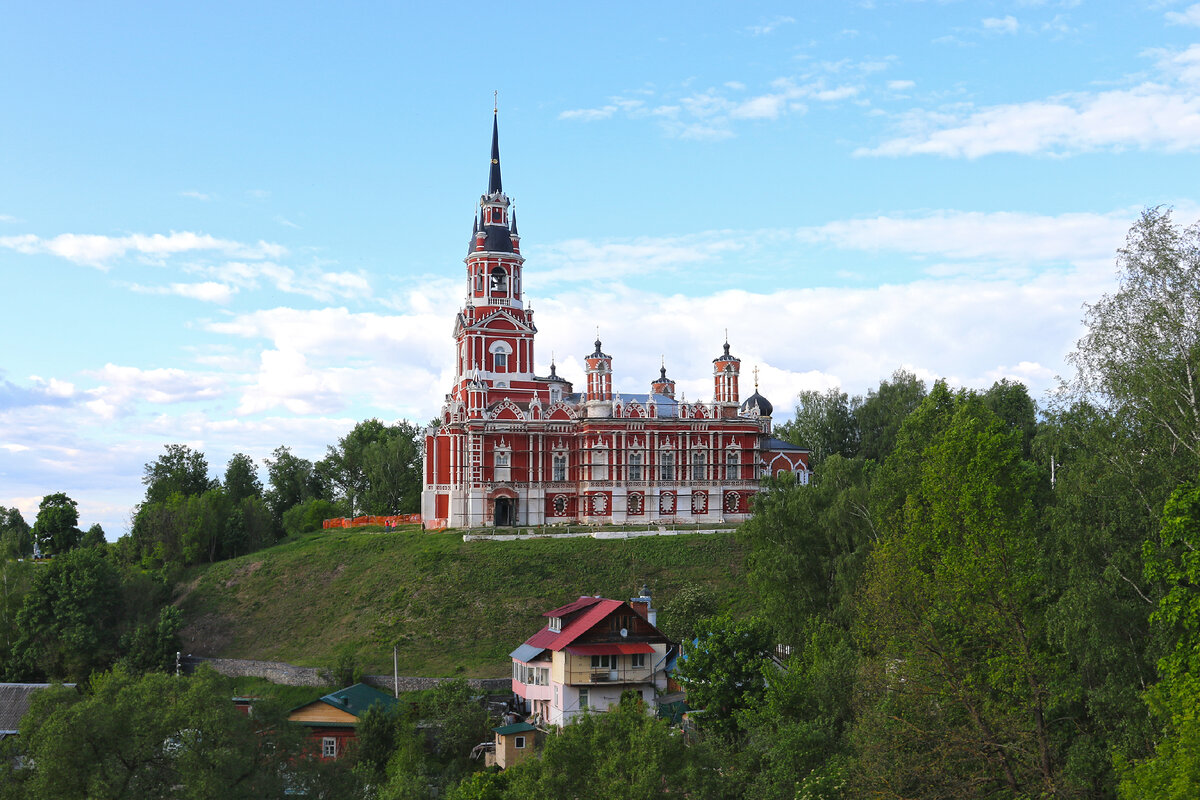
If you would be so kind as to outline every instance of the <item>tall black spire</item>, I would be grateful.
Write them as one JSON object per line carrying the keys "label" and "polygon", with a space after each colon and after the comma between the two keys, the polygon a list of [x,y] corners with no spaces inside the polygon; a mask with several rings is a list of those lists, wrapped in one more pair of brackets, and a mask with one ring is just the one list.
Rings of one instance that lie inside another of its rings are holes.
{"label": "tall black spire", "polygon": [[491,150],[488,195],[502,192],[502,184],[499,158],[498,137],[498,110],[494,109],[493,132],[492,137]]}

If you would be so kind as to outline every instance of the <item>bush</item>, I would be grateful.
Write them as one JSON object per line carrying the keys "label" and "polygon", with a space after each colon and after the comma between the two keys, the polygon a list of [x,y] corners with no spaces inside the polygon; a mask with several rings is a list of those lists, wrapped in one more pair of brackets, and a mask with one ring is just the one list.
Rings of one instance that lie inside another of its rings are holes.
{"label": "bush", "polygon": [[283,528],[286,534],[290,536],[322,529],[323,520],[331,518],[345,516],[345,510],[340,504],[322,499],[312,499],[293,506],[284,512],[282,519]]}

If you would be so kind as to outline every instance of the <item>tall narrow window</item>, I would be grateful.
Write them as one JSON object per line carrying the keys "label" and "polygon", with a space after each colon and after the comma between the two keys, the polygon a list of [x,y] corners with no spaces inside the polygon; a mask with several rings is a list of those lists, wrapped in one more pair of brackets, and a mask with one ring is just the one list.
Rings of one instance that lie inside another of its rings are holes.
{"label": "tall narrow window", "polygon": [[586,687],[579,690],[579,706],[580,710],[587,710],[589,703],[589,691]]}
{"label": "tall narrow window", "polygon": [[553,455],[552,464],[552,480],[556,482],[563,482],[567,480],[566,476],[567,458],[566,453],[557,453]]}
{"label": "tall narrow window", "polygon": [[701,451],[693,451],[691,456],[692,460],[692,473],[691,478],[695,481],[706,480],[705,470],[706,464],[705,454]]}
{"label": "tall narrow window", "polygon": [[740,480],[740,453],[736,450],[729,450],[726,454],[726,480]]}
{"label": "tall narrow window", "polygon": [[508,449],[496,449],[494,459],[494,480],[499,481],[509,481],[511,471],[510,467],[511,453]]}
{"label": "tall narrow window", "polygon": [[675,455],[673,451],[664,450],[659,452],[659,479],[662,481],[675,481]]}
{"label": "tall narrow window", "polygon": [[628,480],[633,481],[643,481],[643,455],[641,451],[630,451],[628,455]]}

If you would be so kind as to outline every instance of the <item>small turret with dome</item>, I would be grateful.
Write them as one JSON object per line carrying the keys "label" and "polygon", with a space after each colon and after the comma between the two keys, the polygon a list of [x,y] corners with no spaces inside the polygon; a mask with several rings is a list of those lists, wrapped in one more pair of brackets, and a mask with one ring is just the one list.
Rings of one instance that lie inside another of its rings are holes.
{"label": "small turret with dome", "polygon": [[739,409],[740,416],[757,417],[771,417],[773,410],[773,404],[758,392],[758,366],[754,368],[755,383],[755,392],[742,403]]}

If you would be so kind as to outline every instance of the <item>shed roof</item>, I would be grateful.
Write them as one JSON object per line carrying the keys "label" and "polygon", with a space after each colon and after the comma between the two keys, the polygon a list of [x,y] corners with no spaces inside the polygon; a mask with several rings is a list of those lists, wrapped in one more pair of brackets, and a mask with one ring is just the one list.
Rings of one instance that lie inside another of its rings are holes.
{"label": "shed roof", "polygon": [[[0,688],[0,736],[14,734],[18,732],[21,720],[28,711],[32,702],[33,696],[36,692],[48,688],[54,684],[38,683],[1,683]],[[73,688],[75,684],[66,684]]]}
{"label": "shed roof", "polygon": [[380,705],[387,710],[398,704],[397,700],[390,695],[366,684],[358,683],[328,694],[315,701],[297,706],[291,710],[293,712],[318,702],[324,703],[347,713],[355,717],[361,717],[371,706]]}
{"label": "shed roof", "polygon": [[502,735],[507,735],[532,731],[537,730],[535,726],[526,722],[521,722],[504,726],[494,727],[492,730],[496,733]]}

